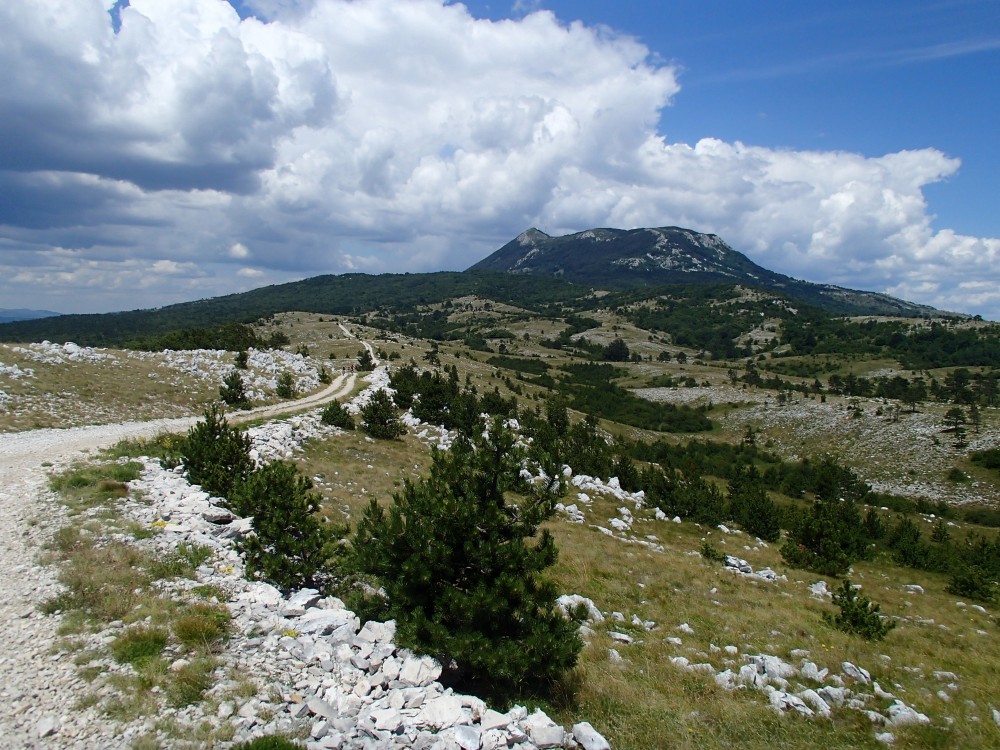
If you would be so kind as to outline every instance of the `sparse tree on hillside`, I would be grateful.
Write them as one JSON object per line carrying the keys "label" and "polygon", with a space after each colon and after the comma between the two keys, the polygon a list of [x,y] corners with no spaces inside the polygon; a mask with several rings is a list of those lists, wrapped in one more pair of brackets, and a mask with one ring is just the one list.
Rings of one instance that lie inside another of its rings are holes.
{"label": "sparse tree on hillside", "polygon": [[370,351],[366,348],[364,348],[358,352],[357,359],[357,369],[361,372],[366,372],[374,370],[375,366],[375,363]]}
{"label": "sparse tree on hillside", "polygon": [[[385,592],[384,605],[398,624],[398,642],[435,657],[446,667],[443,679],[464,689],[473,688],[503,701],[524,694],[543,693],[574,665],[581,647],[575,623],[564,618],[555,607],[556,591],[552,583],[540,575],[556,561],[557,551],[551,534],[537,529],[553,512],[555,496],[544,488],[532,486],[520,477],[521,451],[499,417],[490,424],[487,437],[479,433],[470,441],[461,437],[449,452],[434,452],[429,476],[414,483],[408,481],[387,510],[373,502],[366,510],[353,543],[361,571],[376,577]],[[511,492],[523,499],[516,503],[507,498]]]}
{"label": "sparse tree on hillside", "polygon": [[342,404],[336,401],[331,401],[324,409],[321,414],[321,421],[325,424],[337,427],[344,430],[354,430],[355,426],[354,419]]}
{"label": "sparse tree on hillside", "polygon": [[964,445],[966,417],[965,411],[961,408],[956,406],[949,409],[946,413],[944,418],[950,432],[954,433],[956,440],[956,444],[960,446]]}
{"label": "sparse tree on hillside", "polygon": [[624,362],[629,360],[630,352],[629,348],[623,339],[616,337],[611,343],[604,347],[603,354],[604,361]]}
{"label": "sparse tree on hillside", "polygon": [[236,543],[244,555],[248,577],[259,578],[287,591],[304,587],[325,588],[333,574],[330,564],[336,553],[336,541],[348,532],[346,528],[320,524],[316,513],[320,507],[321,497],[312,491],[312,480],[298,473],[293,463],[272,462],[250,474],[248,478],[234,489],[230,505],[241,516],[252,517],[253,533]]}
{"label": "sparse tree on hillside", "polygon": [[729,482],[728,495],[731,516],[745,531],[769,542],[776,542],[780,535],[780,519],[778,509],[768,495],[762,476],[751,463],[739,468],[735,477]]}
{"label": "sparse tree on hillside", "polygon": [[283,371],[278,377],[276,383],[276,394],[279,398],[286,399],[291,399],[295,397],[295,381],[293,375],[287,371]]}
{"label": "sparse tree on hillside", "polygon": [[235,485],[245,480],[253,470],[254,465],[249,455],[251,445],[249,437],[239,430],[229,425],[217,404],[211,404],[205,412],[204,419],[189,430],[187,436],[180,447],[180,455],[189,481],[201,485],[204,490],[217,497],[229,498]]}
{"label": "sparse tree on hillside", "polygon": [[220,397],[223,402],[232,407],[238,410],[246,409],[250,407],[250,401],[246,392],[242,378],[238,370],[234,369],[224,378],[222,387],[220,385]]}
{"label": "sparse tree on hillside", "polygon": [[406,433],[406,429],[397,416],[396,408],[389,394],[384,389],[379,389],[372,394],[368,401],[361,409],[362,428],[373,438],[382,439],[394,439]]}

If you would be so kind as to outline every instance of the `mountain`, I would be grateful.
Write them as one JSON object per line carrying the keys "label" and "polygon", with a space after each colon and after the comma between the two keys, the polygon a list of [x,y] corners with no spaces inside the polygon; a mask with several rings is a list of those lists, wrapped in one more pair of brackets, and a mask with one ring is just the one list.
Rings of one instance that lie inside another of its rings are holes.
{"label": "mountain", "polygon": [[19,309],[4,309],[0,308],[0,323],[12,322],[26,320],[33,320],[57,316],[61,313],[43,310]]}
{"label": "mountain", "polygon": [[529,229],[468,270],[503,272],[522,275],[557,276],[577,283],[605,287],[651,286],[708,282],[734,283],[772,290],[836,314],[871,315],[894,315],[910,317],[952,315],[928,306],[912,303],[879,293],[854,290],[832,285],[806,282],[765,269],[732,248],[717,236],[677,227],[626,229],[597,228],[555,238],[535,228]]}

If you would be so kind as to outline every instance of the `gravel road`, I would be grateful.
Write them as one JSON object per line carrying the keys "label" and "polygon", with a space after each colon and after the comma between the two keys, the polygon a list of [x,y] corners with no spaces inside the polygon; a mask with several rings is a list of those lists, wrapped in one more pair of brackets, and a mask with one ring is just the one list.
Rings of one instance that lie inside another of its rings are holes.
{"label": "gravel road", "polygon": [[[42,547],[66,520],[66,510],[48,488],[48,475],[124,439],[150,438],[164,432],[184,432],[197,421],[196,417],[0,434],[0,622],[4,626],[0,647],[0,748],[113,748],[123,746],[115,725],[90,709],[78,709],[73,704],[85,694],[87,685],[78,677],[72,660],[55,654],[59,617],[40,614],[37,606],[58,592],[55,569],[39,563]],[[312,408],[352,393],[356,375],[340,375],[327,389],[299,400],[228,415],[232,423],[273,417]]]}

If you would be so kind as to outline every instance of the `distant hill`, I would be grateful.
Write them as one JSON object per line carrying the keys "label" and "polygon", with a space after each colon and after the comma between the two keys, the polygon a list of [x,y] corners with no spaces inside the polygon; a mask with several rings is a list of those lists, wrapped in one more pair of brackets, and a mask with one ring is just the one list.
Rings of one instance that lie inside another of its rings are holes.
{"label": "distant hill", "polygon": [[901,300],[888,295],[802,281],[763,268],[732,248],[717,236],[677,227],[659,227],[627,230],[600,228],[554,238],[535,228],[529,229],[468,270],[502,272],[520,275],[555,276],[581,284],[603,287],[653,286],[710,282],[734,283],[771,290],[835,314],[858,315],[938,316],[946,314],[931,307]]}
{"label": "distant hill", "polygon": [[335,315],[355,315],[381,309],[411,309],[468,295],[475,295],[524,307],[544,306],[589,295],[590,290],[566,281],[554,283],[552,278],[515,276],[499,273],[440,272],[424,274],[365,274],[327,275],[255,289],[251,291],[151,309],[102,314],[68,315],[0,324],[0,341],[70,341],[87,346],[118,346],[188,328],[212,328],[230,323],[249,323],[280,312],[298,311]]}
{"label": "distant hill", "polygon": [[61,313],[44,310],[19,309],[0,309],[0,323],[5,323],[26,320],[33,320],[58,316]]}

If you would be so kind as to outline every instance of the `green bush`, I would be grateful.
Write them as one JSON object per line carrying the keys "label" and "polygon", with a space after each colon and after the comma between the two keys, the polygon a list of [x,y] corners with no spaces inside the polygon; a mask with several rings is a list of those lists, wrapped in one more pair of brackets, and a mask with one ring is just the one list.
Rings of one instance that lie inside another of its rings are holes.
{"label": "green bush", "polygon": [[728,494],[730,515],[746,532],[768,542],[776,542],[780,536],[781,528],[778,508],[768,495],[762,476],[752,464],[747,464],[737,470],[736,476],[729,482]]}
{"label": "green bush", "polygon": [[287,400],[295,398],[296,394],[295,389],[295,383],[293,375],[289,371],[284,371],[278,377],[276,381],[276,394],[279,398]]}
{"label": "green bush", "polygon": [[861,637],[868,641],[882,640],[897,625],[880,614],[880,606],[858,592],[849,580],[844,579],[839,590],[833,594],[833,603],[839,607],[839,613],[835,615],[828,613],[824,614],[824,619],[831,625],[844,632]]}
{"label": "green bush", "polygon": [[392,399],[385,390],[380,389],[375,391],[360,412],[363,430],[372,437],[379,439],[395,439],[406,433],[406,428],[399,420]]}
{"label": "green bush", "polygon": [[253,516],[253,533],[236,544],[245,557],[247,576],[261,578],[286,591],[307,586],[322,588],[327,584],[332,574],[330,563],[335,551],[335,533],[340,528],[321,525],[316,515],[321,499],[319,495],[310,491],[313,485],[310,479],[299,474],[292,463],[273,462],[254,472],[235,489],[231,502],[234,511],[245,517]]}
{"label": "green bush", "polygon": [[713,545],[707,540],[702,540],[700,551],[702,557],[708,560],[721,563],[725,561],[726,557],[726,554]]}
{"label": "green bush", "polygon": [[244,383],[238,370],[234,369],[224,378],[223,383],[219,390],[220,394],[220,399],[229,406],[239,410],[250,408],[250,401],[245,389]]}
{"label": "green bush", "polygon": [[993,603],[997,597],[997,583],[987,571],[978,566],[967,564],[959,564],[953,572],[946,588],[949,593],[958,596],[973,599],[987,603]]}
{"label": "green bush", "polygon": [[249,456],[251,445],[249,437],[237,429],[229,426],[217,404],[211,404],[205,413],[204,419],[189,430],[186,438],[180,447],[180,453],[189,481],[202,486],[204,490],[215,496],[226,498],[230,495],[235,485],[247,478],[254,468],[253,463]]}
{"label": "green bush", "polygon": [[856,503],[850,499],[838,499],[835,494],[826,498],[817,500],[809,511],[799,517],[794,523],[788,539],[781,549],[782,556],[789,565],[812,570],[825,575],[844,575],[855,561],[866,559],[871,555],[871,545],[865,533],[864,523]]}
{"label": "green bush", "polygon": [[366,372],[374,370],[375,366],[374,360],[370,352],[366,347],[358,352],[357,359],[357,370],[361,372]]}
{"label": "green bush", "polygon": [[[556,589],[540,575],[556,561],[557,551],[551,534],[544,530],[534,541],[539,525],[553,513],[555,495],[531,486],[519,476],[521,455],[512,435],[498,418],[491,423],[488,436],[478,435],[471,441],[460,437],[449,452],[434,452],[429,477],[413,483],[408,480],[387,511],[373,501],[366,510],[356,532],[354,548],[359,571],[375,578],[385,592],[382,604],[398,625],[398,643],[435,657],[447,668],[443,679],[462,689],[472,688],[495,699],[506,700],[518,695],[547,693],[575,663],[582,644],[576,632],[578,624],[564,618],[555,607]],[[524,499],[518,504],[507,503],[506,493],[517,493]]]}
{"label": "green bush", "polygon": [[354,430],[355,426],[354,419],[340,402],[332,401],[323,409],[321,416],[321,421],[325,424],[330,425],[345,430]]}

